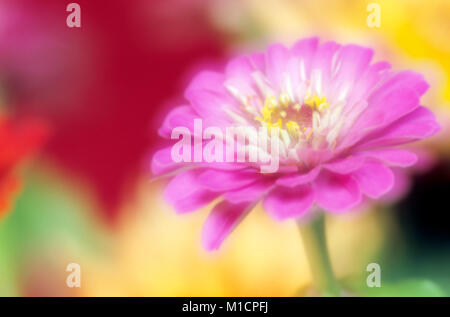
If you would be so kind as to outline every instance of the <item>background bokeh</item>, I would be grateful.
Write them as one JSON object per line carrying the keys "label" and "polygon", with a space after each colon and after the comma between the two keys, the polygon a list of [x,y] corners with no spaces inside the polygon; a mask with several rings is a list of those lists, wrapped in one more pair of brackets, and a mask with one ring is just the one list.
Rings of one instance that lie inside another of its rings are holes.
{"label": "background bokeh", "polygon": [[[80,0],[82,28],[66,27],[66,7],[71,1],[0,0],[0,109],[16,117],[37,117],[50,127],[51,134],[39,154],[22,169],[23,188],[8,213],[0,218],[0,296],[289,296],[306,294],[311,280],[300,237],[294,222],[273,222],[259,206],[230,237],[219,252],[207,253],[200,247],[200,233],[207,209],[179,217],[162,199],[164,180],[150,181],[150,156],[161,144],[156,132],[165,114],[182,100],[182,92],[192,75],[200,68],[219,69],[229,57],[263,48],[274,41],[289,44],[302,37],[319,36],[323,39],[372,46],[376,52],[375,58],[389,60],[395,69],[412,69],[424,74],[431,86],[422,102],[436,113],[443,128],[439,135],[415,148],[421,158],[421,165],[409,171],[412,181],[404,177],[403,193],[370,207],[327,220],[330,251],[336,274],[352,295],[385,296],[450,296],[450,210],[447,198],[450,191],[450,41],[450,2],[446,0],[311,1],[287,0],[166,0],[102,1]],[[382,288],[372,290],[366,286],[366,265],[372,262],[380,263],[382,270]],[[66,266],[73,262],[81,264],[81,288],[68,288]],[[366,6],[372,2],[381,5],[381,24],[379,28],[368,28]]]}

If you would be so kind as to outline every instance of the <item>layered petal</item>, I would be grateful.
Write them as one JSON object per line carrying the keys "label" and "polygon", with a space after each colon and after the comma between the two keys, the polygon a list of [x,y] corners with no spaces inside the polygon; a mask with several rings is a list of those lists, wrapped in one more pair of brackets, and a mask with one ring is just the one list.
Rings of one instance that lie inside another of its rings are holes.
{"label": "layered petal", "polygon": [[236,101],[229,97],[225,95],[217,94],[218,93],[202,90],[194,90],[186,92],[186,98],[190,101],[193,108],[202,118],[209,118],[211,124],[215,124],[219,126],[223,126],[225,124],[230,123],[229,117],[225,114],[224,110],[232,108],[237,106]]}
{"label": "layered petal", "polygon": [[316,200],[319,206],[328,211],[335,212],[341,212],[350,210],[358,204],[361,200],[361,193],[357,183],[352,177],[351,175],[342,175],[329,172],[322,172],[313,184],[313,189],[315,190]]}
{"label": "layered petal", "polygon": [[267,71],[266,69],[267,76],[270,81],[277,90],[281,85],[283,73],[286,73],[290,54],[288,49],[284,45],[280,44],[274,44],[269,46],[267,50],[266,61]]}
{"label": "layered petal", "polygon": [[410,179],[410,175],[408,175],[408,172],[401,168],[397,168],[393,167],[392,170],[395,179],[394,184],[391,190],[381,197],[382,201],[391,204],[396,202],[399,200],[410,190],[412,183]]}
{"label": "layered petal", "polygon": [[274,185],[273,180],[267,179],[262,179],[251,184],[235,190],[229,191],[224,194],[224,198],[228,201],[235,204],[245,202],[256,202],[268,192],[269,192]]}
{"label": "layered petal", "polygon": [[254,182],[260,178],[260,175],[256,172],[252,170],[230,171],[207,169],[199,174],[196,180],[198,184],[212,191],[224,192],[236,189],[250,184]]}
{"label": "layered petal", "polygon": [[202,236],[202,245],[207,251],[218,250],[225,239],[248,213],[253,206],[253,204],[245,203],[237,204],[233,204],[227,201],[223,201],[214,207],[207,219],[203,227]]}
{"label": "layered petal", "polygon": [[392,67],[388,62],[376,62],[368,67],[363,75],[360,80],[355,83],[351,92],[348,99],[348,104],[354,107],[360,100],[366,100],[376,88],[379,83],[389,76],[388,70]]}
{"label": "layered petal", "polygon": [[370,133],[377,131],[394,123],[401,118],[411,113],[419,107],[420,97],[427,90],[428,86],[422,75],[409,71],[405,71],[394,75],[383,83],[379,88],[374,91],[368,99],[366,103],[360,103],[360,107],[365,109],[354,108],[351,110],[357,112],[358,116],[356,122],[348,121],[350,129],[346,133],[342,142],[341,146],[346,147],[354,144]]}
{"label": "layered petal", "polygon": [[440,130],[440,126],[437,122],[433,113],[428,109],[424,107],[418,107],[416,110],[393,123],[386,128],[369,135],[355,146],[360,149],[366,149],[384,147],[394,146],[415,141],[429,137],[435,134]]}
{"label": "layered petal", "polygon": [[394,183],[394,176],[391,170],[383,164],[379,162],[375,161],[368,161],[359,169],[351,174],[356,181],[361,191],[366,195],[371,198],[378,198],[385,194],[393,187]]}
{"label": "layered petal", "polygon": [[287,187],[294,187],[311,182],[319,175],[321,167],[319,166],[318,166],[305,173],[301,174],[297,173],[291,173],[282,176],[277,179],[276,183],[279,185]]}
{"label": "layered petal", "polygon": [[348,174],[358,169],[364,164],[365,158],[362,156],[348,156],[348,157],[336,160],[322,165],[323,167],[324,168],[332,172],[334,172],[340,174]]}
{"label": "layered petal", "polygon": [[224,84],[229,93],[242,105],[246,104],[247,97],[256,95],[257,90],[252,75],[256,70],[249,57],[245,56],[236,58],[229,62],[227,66],[225,71],[227,75],[227,79]]}
{"label": "layered petal", "polygon": [[291,188],[277,187],[268,194],[263,201],[263,205],[267,212],[276,220],[282,220],[292,218],[297,218],[303,215],[307,212],[314,202],[315,195],[313,190],[310,185],[302,185]]}
{"label": "layered petal", "polygon": [[226,76],[222,73],[211,71],[203,71],[193,78],[193,79],[189,85],[186,90],[187,95],[194,91],[207,91],[216,93],[221,94],[226,94],[225,88],[223,84],[226,78]]}
{"label": "layered petal", "polygon": [[315,53],[313,63],[312,62],[311,82],[317,93],[321,94],[325,94],[329,93],[333,81],[332,78],[334,74],[333,63],[335,58],[333,58],[340,48],[339,44],[330,41],[323,44],[318,47]]}
{"label": "layered petal", "polygon": [[151,167],[152,173],[157,176],[171,172],[181,167],[181,163],[177,163],[172,159],[171,152],[172,147],[168,147],[155,152],[155,153],[152,158]]}
{"label": "layered petal", "polygon": [[317,49],[319,45],[319,40],[316,36],[311,38],[303,39],[296,42],[291,49],[292,55],[299,60],[300,70],[300,79],[304,81],[309,78],[311,73],[313,62]]}
{"label": "layered petal", "polygon": [[180,106],[175,108],[171,111],[169,113],[166,117],[161,127],[158,131],[159,135],[166,138],[170,138],[171,135],[174,128],[179,127],[184,127],[190,129],[188,130],[194,132],[194,120],[200,116],[189,106]]}
{"label": "layered petal", "polygon": [[174,177],[167,186],[164,194],[166,201],[173,205],[177,212],[182,213],[193,211],[205,206],[211,202],[220,195],[220,192],[211,191],[205,188],[197,182],[197,178],[202,171],[196,170],[190,170],[182,172]]}
{"label": "layered petal", "polygon": [[355,82],[359,79],[361,75],[365,73],[366,68],[368,67],[373,55],[373,50],[356,45],[351,44],[343,46],[337,54],[334,72],[336,73],[333,79],[334,86],[331,95],[337,100],[342,100],[347,99],[348,95],[352,88]]}
{"label": "layered petal", "polygon": [[387,149],[380,149],[367,151],[355,154],[355,155],[364,157],[369,158],[373,158],[383,162],[391,166],[408,167],[413,165],[417,162],[418,158],[416,154],[406,150],[394,148],[389,148]]}

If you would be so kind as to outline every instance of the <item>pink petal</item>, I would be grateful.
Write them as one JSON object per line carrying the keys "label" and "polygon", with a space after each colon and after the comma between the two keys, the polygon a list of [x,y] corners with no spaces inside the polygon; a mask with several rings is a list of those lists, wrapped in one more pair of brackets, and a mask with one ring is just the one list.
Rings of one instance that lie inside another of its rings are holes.
{"label": "pink petal", "polygon": [[322,93],[328,92],[328,88],[331,83],[332,71],[333,71],[332,66],[334,58],[333,58],[340,48],[341,46],[334,42],[330,41],[322,44],[318,48],[315,55],[312,69],[319,70],[321,75],[320,80],[321,78],[321,85],[323,90]]}
{"label": "pink petal", "polygon": [[295,187],[299,185],[308,183],[312,181],[316,178],[320,171],[320,166],[317,166],[311,170],[306,173],[302,174],[297,173],[293,173],[282,176],[281,177],[277,179],[276,184],[287,187]]}
{"label": "pink petal", "polygon": [[407,143],[432,136],[440,130],[440,126],[436,121],[434,114],[428,109],[421,106],[414,111],[382,130],[367,136],[366,138],[359,143],[358,147],[362,149],[391,146]]}
{"label": "pink petal", "polygon": [[328,161],[333,158],[336,154],[336,152],[330,149],[317,149],[306,147],[305,148],[299,147],[297,151],[297,154],[300,160],[307,166],[316,166],[323,163]]}
{"label": "pink petal", "polygon": [[212,124],[216,124],[220,126],[225,125],[229,122],[229,117],[224,113],[223,109],[225,108],[236,107],[236,101],[230,97],[226,95],[222,95],[212,92],[204,90],[192,90],[186,92],[185,96],[191,103],[193,109],[203,118],[208,118],[211,120]]}
{"label": "pink petal", "polygon": [[368,100],[369,106],[366,111],[365,117],[365,121],[361,120],[361,125],[366,125],[366,127],[379,126],[384,126],[400,118],[406,114],[409,113],[418,107],[420,99],[416,91],[405,87],[403,89],[393,90],[389,90],[386,92],[375,94],[375,96]]}
{"label": "pink petal", "polygon": [[350,122],[352,125],[344,141],[342,146],[348,146],[353,144],[374,131],[388,126],[403,117],[412,112],[419,107],[420,96],[426,91],[428,85],[424,80],[422,75],[408,71],[404,71],[393,76],[379,87],[376,91],[372,93],[368,100],[368,104],[355,122]]}
{"label": "pink petal", "polygon": [[205,188],[212,191],[221,191],[219,192],[227,191],[239,188],[250,184],[254,182],[262,176],[256,172],[252,170],[238,171],[231,171],[208,169],[198,175],[196,182]]}
{"label": "pink petal", "polygon": [[265,73],[265,54],[263,53],[254,53],[249,55],[250,60],[252,64],[255,69],[260,71],[263,73]]}
{"label": "pink petal", "polygon": [[267,212],[276,220],[282,220],[290,218],[296,218],[305,214],[312,205],[314,201],[314,192],[309,185],[301,185],[293,188],[277,187],[271,191],[264,200],[263,205]]}
{"label": "pink petal", "polygon": [[294,56],[302,58],[308,57],[310,59],[314,56],[316,51],[319,44],[319,38],[317,37],[309,37],[311,38],[306,38],[299,40],[292,46],[291,51]]}
{"label": "pink petal", "polygon": [[164,174],[168,173],[184,166],[184,164],[182,163],[178,163],[174,162],[171,156],[171,147],[169,147],[158,151],[153,155],[151,165],[151,169],[153,174],[158,176]]}
{"label": "pink petal", "polygon": [[266,56],[267,60],[267,75],[269,80],[273,84],[274,88],[279,89],[281,85],[282,74],[286,71],[289,58],[289,50],[284,46],[280,44],[274,44],[268,47]]}
{"label": "pink petal", "polygon": [[225,88],[223,84],[225,80],[225,76],[224,74],[212,71],[203,71],[195,76],[186,90],[186,95],[193,91],[208,91],[217,93],[221,94],[225,94],[226,92]]}
{"label": "pink petal", "polygon": [[236,171],[246,169],[249,167],[243,163],[223,162],[213,162],[209,163],[205,162],[206,163],[198,163],[201,167],[205,167],[224,171]]}
{"label": "pink petal", "polygon": [[313,60],[317,49],[319,44],[319,40],[316,36],[312,38],[303,39],[295,43],[291,49],[292,55],[299,59],[300,63],[304,65],[305,69],[305,74],[306,78],[304,79],[309,79],[311,71],[313,64]]}
{"label": "pink petal", "polygon": [[400,149],[380,149],[378,150],[372,150],[355,154],[356,155],[370,158],[374,158],[392,166],[408,167],[413,165],[417,162],[418,158],[416,154],[409,151],[404,150]]}
{"label": "pink petal", "polygon": [[197,183],[197,178],[201,171],[197,170],[188,170],[190,171],[185,171],[175,176],[168,185],[165,190],[164,197],[171,205],[173,205],[177,212],[182,213],[193,211],[205,206],[211,202],[220,195],[220,193],[209,191]]}
{"label": "pink petal", "polygon": [[356,81],[348,99],[348,104],[355,105],[358,101],[367,99],[371,92],[373,92],[373,87],[376,87],[377,82],[378,83],[389,75],[388,71],[392,66],[387,62],[376,62],[368,67],[365,73],[360,80]]}
{"label": "pink petal", "polygon": [[337,56],[335,64],[339,66],[337,73],[333,79],[333,83],[343,83],[340,85],[336,85],[334,95],[338,96],[338,91],[344,87],[341,85],[347,85],[352,84],[358,80],[368,67],[373,55],[373,50],[356,45],[350,44],[342,47]]}
{"label": "pink petal", "polygon": [[202,233],[202,243],[204,248],[208,251],[216,250],[219,249],[222,243],[225,239],[240,222],[252,208],[253,204],[244,203],[240,204],[232,204],[226,201],[223,201],[214,207],[207,219],[204,225]]}
{"label": "pink petal", "polygon": [[251,61],[247,56],[243,56],[234,59],[227,64],[226,70],[227,80],[225,81],[225,85],[230,85],[239,92],[240,96],[244,98],[248,96],[252,96],[255,95],[254,82],[252,75],[255,71],[255,69]]}
{"label": "pink petal", "polygon": [[230,202],[235,204],[245,202],[256,202],[273,187],[273,181],[269,180],[263,180],[265,179],[258,181],[242,188],[236,189],[238,190],[229,191],[224,194],[224,199]]}
{"label": "pink petal", "polygon": [[411,181],[407,171],[402,168],[393,168],[392,171],[394,175],[394,180],[395,178],[394,184],[391,190],[381,197],[382,201],[386,203],[390,203],[391,204],[396,202],[403,198],[411,188]]}
{"label": "pink petal", "polygon": [[394,176],[391,170],[383,164],[379,162],[375,161],[368,161],[357,171],[352,174],[354,178],[357,182],[362,192],[366,195],[372,198],[378,198],[387,193],[393,187],[394,183]]}
{"label": "pink petal", "polygon": [[[291,57],[288,63],[288,67],[287,72],[289,73],[294,96],[296,93],[301,100],[304,96],[305,80],[309,79],[316,83],[320,83],[321,89],[319,93],[323,94],[326,93],[331,81],[331,77],[333,58],[334,54],[338,51],[340,45],[334,42],[327,42],[319,46],[317,38],[312,38],[310,39],[302,40],[296,43],[291,50]],[[316,77],[312,80],[312,76],[318,76],[319,72],[321,77]],[[315,73],[311,73],[314,68]]]}
{"label": "pink petal", "polygon": [[422,75],[409,71],[404,71],[395,75],[376,90],[370,97],[368,101],[369,106],[358,122],[358,124],[365,128],[373,126],[387,125],[391,123],[416,109],[419,105],[420,98],[429,87]]}
{"label": "pink petal", "polygon": [[361,156],[350,156],[345,158],[339,159],[329,163],[323,164],[322,167],[330,171],[340,174],[348,174],[356,170],[362,166],[365,160],[365,158]]}
{"label": "pink petal", "polygon": [[240,77],[242,76],[252,78],[250,77],[251,73],[255,71],[255,69],[250,60],[249,57],[245,56],[241,56],[233,59],[227,64],[225,72],[227,77]]}
{"label": "pink petal", "polygon": [[430,150],[423,148],[414,148],[414,153],[417,157],[417,162],[414,166],[414,171],[418,173],[425,173],[429,171],[437,164],[439,159],[438,154],[430,151]]}
{"label": "pink petal", "polygon": [[201,117],[189,106],[181,106],[175,108],[171,111],[169,113],[166,117],[161,127],[158,131],[159,135],[164,136],[162,137],[170,138],[171,135],[174,128],[179,127],[185,127],[192,131],[194,126],[194,119]]}
{"label": "pink petal", "polygon": [[347,211],[356,206],[361,200],[361,193],[355,180],[349,175],[342,175],[329,172],[322,172],[312,185],[316,193],[316,200],[320,207],[327,211],[336,212],[342,212]]}

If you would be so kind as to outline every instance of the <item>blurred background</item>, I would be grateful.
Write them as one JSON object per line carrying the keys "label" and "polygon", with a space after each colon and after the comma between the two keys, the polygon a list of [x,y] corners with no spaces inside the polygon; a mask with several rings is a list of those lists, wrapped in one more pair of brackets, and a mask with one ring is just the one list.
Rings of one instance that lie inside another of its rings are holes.
{"label": "blurred background", "polygon": [[[343,43],[357,43],[375,48],[375,60],[389,60],[395,69],[410,69],[423,73],[432,87],[421,101],[435,112],[443,128],[441,134],[413,148],[421,158],[417,167],[405,172],[398,172],[399,191],[376,205],[338,217],[327,217],[328,237],[333,265],[337,275],[350,294],[366,296],[450,296],[450,210],[446,195],[450,193],[450,41],[450,2],[446,0],[358,1],[233,0],[75,1],[81,6],[81,28],[69,28],[66,24],[68,1],[0,0],[0,112],[16,120],[33,117],[50,132],[38,152],[17,167],[16,172],[22,183],[20,190],[8,191],[9,206],[0,216],[0,296],[304,296],[312,281],[295,222],[274,223],[259,206],[229,238],[218,253],[206,253],[200,246],[201,226],[207,215],[207,209],[179,217],[162,198],[164,180],[150,182],[150,155],[163,144],[156,132],[169,110],[183,100],[182,93],[193,74],[200,68],[219,68],[232,56],[265,48],[268,43],[279,42],[289,45],[301,37],[315,36]],[[375,289],[366,287],[366,266],[373,261],[381,265],[382,287]],[[81,288],[69,288],[66,284],[68,263],[78,263],[81,268]],[[367,26],[368,3],[380,4],[380,28]],[[0,148],[0,159],[6,148]]]}

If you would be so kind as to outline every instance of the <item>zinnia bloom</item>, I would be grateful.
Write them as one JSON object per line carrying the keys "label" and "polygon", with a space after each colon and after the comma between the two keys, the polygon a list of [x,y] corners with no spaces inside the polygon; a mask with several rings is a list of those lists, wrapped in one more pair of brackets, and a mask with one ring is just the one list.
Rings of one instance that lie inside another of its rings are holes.
{"label": "zinnia bloom", "polygon": [[397,146],[429,137],[439,131],[439,127],[432,112],[420,105],[420,98],[429,87],[422,75],[410,71],[392,72],[388,62],[371,63],[373,50],[352,44],[342,46],[334,42],[319,43],[317,37],[299,40],[290,49],[280,44],[271,45],[265,53],[257,53],[237,58],[229,62],[223,73],[204,71],[195,77],[185,93],[186,103],[170,112],[160,130],[162,136],[170,139],[172,129],[181,126],[193,130],[194,119],[201,118],[204,127],[216,126],[224,129],[230,126],[278,127],[280,133],[279,170],[275,173],[262,173],[257,163],[244,162],[228,163],[186,162],[176,163],[171,159],[171,147],[156,152],[152,164],[153,173],[157,175],[167,174],[173,176],[165,191],[166,199],[181,213],[194,211],[221,197],[205,222],[202,236],[203,246],[208,250],[218,249],[223,241],[252,208],[261,200],[266,211],[276,220],[304,217],[320,208],[328,212],[339,213],[348,211],[360,204],[364,198],[377,199],[393,189],[395,178],[391,168],[412,166],[417,159],[415,154]]}
{"label": "zinnia bloom", "polygon": [[41,122],[30,119],[17,121],[0,114],[0,217],[10,209],[12,200],[20,189],[21,182],[18,173],[21,165],[43,142],[47,134],[47,127]]}

